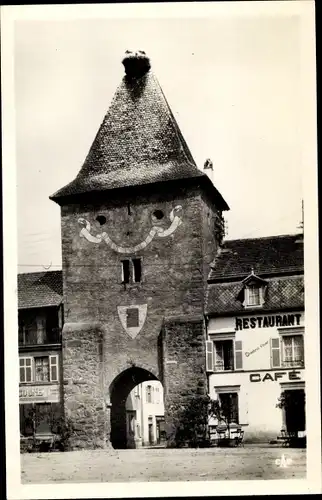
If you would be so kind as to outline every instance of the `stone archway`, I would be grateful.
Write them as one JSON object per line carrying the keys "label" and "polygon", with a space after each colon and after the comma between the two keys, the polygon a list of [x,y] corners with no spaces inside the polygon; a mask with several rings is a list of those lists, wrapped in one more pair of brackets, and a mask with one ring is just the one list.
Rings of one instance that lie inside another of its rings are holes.
{"label": "stone archway", "polygon": [[114,449],[127,449],[126,412],[126,400],[132,389],[143,382],[151,380],[159,380],[156,376],[147,370],[139,367],[133,366],[120,373],[113,381],[110,386],[110,395],[111,411],[110,415],[111,423],[111,427],[110,441]]}

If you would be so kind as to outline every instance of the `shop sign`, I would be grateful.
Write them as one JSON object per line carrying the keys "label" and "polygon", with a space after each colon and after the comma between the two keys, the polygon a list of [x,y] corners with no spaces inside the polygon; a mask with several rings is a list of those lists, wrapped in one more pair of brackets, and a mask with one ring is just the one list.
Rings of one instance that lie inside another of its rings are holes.
{"label": "shop sign", "polygon": [[279,371],[275,372],[259,373],[251,373],[250,376],[250,382],[256,382],[277,381],[281,382],[281,379],[285,379],[286,377],[290,381],[302,380],[302,375],[301,371],[291,370],[293,371],[285,372]]}
{"label": "shop sign", "polygon": [[264,328],[277,327],[281,327],[300,326],[300,321],[302,314],[290,314],[278,315],[251,317],[235,318],[235,327],[236,331],[245,329]]}
{"label": "shop sign", "polygon": [[59,402],[60,397],[59,396],[59,385],[52,385],[40,386],[42,385],[34,386],[19,387],[19,401],[28,403],[37,402]]}

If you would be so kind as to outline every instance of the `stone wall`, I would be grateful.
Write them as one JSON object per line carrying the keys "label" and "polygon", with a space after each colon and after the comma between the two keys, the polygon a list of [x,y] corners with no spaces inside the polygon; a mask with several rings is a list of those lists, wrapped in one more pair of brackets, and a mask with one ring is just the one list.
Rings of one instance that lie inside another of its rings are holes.
{"label": "stone wall", "polygon": [[177,432],[181,424],[180,416],[184,410],[196,396],[207,396],[207,382],[205,360],[205,334],[204,321],[202,316],[196,317],[188,317],[170,318],[165,321],[162,332],[164,377],[165,411],[165,417],[168,445],[172,446],[176,444],[176,438]]}
{"label": "stone wall", "polygon": [[63,387],[65,416],[73,420],[74,428],[74,434],[71,441],[71,448],[101,448],[106,446],[108,421],[106,413],[106,405],[104,395],[104,380],[103,351],[104,333],[100,326],[94,323],[70,323],[64,325],[63,334]]}

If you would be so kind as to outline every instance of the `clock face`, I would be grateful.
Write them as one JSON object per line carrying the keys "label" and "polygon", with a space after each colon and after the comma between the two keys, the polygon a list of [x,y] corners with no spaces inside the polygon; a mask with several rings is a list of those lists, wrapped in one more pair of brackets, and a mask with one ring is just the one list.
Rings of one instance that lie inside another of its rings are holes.
{"label": "clock face", "polygon": [[110,246],[114,250],[120,253],[134,253],[143,249],[150,244],[154,238],[166,238],[176,231],[182,222],[182,207],[179,205],[169,208],[163,206],[159,206],[151,208],[151,206],[132,207],[129,205],[125,207],[117,207],[113,210],[97,212],[78,219],[78,223],[80,231],[79,235],[91,243],[104,243]]}

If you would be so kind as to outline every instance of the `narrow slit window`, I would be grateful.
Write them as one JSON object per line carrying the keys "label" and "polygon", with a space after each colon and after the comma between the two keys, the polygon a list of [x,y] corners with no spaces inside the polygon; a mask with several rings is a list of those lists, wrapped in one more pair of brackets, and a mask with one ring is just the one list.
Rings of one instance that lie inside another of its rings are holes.
{"label": "narrow slit window", "polygon": [[133,262],[133,280],[136,284],[137,283],[141,282],[141,277],[142,273],[141,266],[141,259],[133,259],[132,264]]}
{"label": "narrow slit window", "polygon": [[130,261],[128,260],[123,260],[122,263],[122,282],[128,284],[130,281]]}

